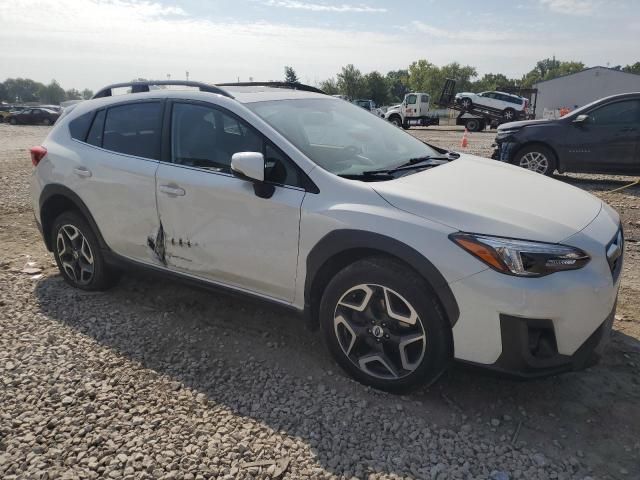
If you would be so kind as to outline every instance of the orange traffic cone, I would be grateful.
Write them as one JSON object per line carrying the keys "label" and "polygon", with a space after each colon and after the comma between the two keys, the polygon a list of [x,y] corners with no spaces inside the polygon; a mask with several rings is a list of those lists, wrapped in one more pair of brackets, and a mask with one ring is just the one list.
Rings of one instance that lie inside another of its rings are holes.
{"label": "orange traffic cone", "polygon": [[465,128],[461,143],[461,147],[463,148],[467,148],[468,146],[468,130]]}

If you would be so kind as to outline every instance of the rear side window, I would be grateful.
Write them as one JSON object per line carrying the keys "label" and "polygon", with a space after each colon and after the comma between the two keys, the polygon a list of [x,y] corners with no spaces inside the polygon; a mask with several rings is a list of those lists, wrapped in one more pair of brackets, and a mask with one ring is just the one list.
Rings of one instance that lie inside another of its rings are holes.
{"label": "rear side window", "polygon": [[640,123],[640,101],[636,100],[628,100],[606,105],[595,110],[589,113],[589,123],[596,125],[631,125]]}
{"label": "rear side window", "polygon": [[92,120],[95,112],[91,111],[76,118],[69,123],[69,128],[72,139],[73,138],[84,142],[87,136],[88,131],[91,125]]}
{"label": "rear side window", "polygon": [[424,103],[428,103],[429,101],[429,96],[427,95],[422,95],[421,98],[421,102]]}
{"label": "rear side window", "polygon": [[105,110],[100,110],[95,116],[93,122],[86,138],[86,142],[90,144],[95,146],[102,147],[103,132],[104,128],[105,114]]}
{"label": "rear side window", "polygon": [[121,105],[107,109],[102,142],[102,148],[120,153],[146,158],[160,160],[160,147],[162,112],[162,104],[158,102],[146,102]]}

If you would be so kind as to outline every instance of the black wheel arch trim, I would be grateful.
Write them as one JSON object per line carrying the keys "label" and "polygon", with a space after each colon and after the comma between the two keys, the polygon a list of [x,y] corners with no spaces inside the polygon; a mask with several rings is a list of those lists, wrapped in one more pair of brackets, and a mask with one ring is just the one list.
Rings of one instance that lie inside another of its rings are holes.
{"label": "black wheel arch trim", "polygon": [[41,193],[39,200],[40,219],[43,237],[46,246],[49,251],[52,251],[53,247],[51,243],[50,233],[46,227],[47,225],[51,226],[54,218],[47,219],[43,218],[43,209],[49,200],[57,196],[63,197],[71,203],[82,214],[89,224],[96,236],[98,240],[100,248],[104,250],[110,250],[104,239],[90,211],[82,199],[76,193],[66,186],[59,184],[49,184],[44,187]]}
{"label": "black wheel arch trim", "polygon": [[332,231],[323,237],[312,249],[307,257],[306,264],[306,275],[304,291],[305,309],[305,315],[313,327],[317,323],[317,319],[319,299],[314,298],[316,287],[315,282],[321,269],[333,258],[350,251],[371,251],[380,254],[387,254],[404,262],[414,269],[428,282],[441,305],[452,327],[458,320],[460,313],[458,305],[448,283],[436,267],[423,255],[411,247],[396,239],[380,234],[363,230],[345,229]]}

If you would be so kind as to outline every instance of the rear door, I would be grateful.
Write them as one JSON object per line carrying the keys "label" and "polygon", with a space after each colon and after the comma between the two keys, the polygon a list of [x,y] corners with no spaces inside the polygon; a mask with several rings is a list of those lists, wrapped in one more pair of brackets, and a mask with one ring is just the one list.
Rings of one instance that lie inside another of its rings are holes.
{"label": "rear door", "polygon": [[640,100],[622,100],[594,108],[588,112],[588,118],[585,122],[571,124],[564,142],[565,142],[571,169],[577,171],[607,172],[618,173],[632,173],[640,170],[640,162],[638,158],[638,151],[640,140]]}
{"label": "rear door", "polygon": [[[301,206],[305,193],[300,170],[277,147],[251,126],[227,110],[209,103],[179,100],[171,104],[169,141],[165,146],[166,161],[161,163],[157,173],[157,201],[162,228],[166,265],[173,270],[242,290],[246,290],[290,303],[294,299]],[[270,199],[257,196],[253,183],[233,176],[230,169],[232,154],[243,151],[262,152],[265,157],[265,179],[275,187]]]}
{"label": "rear door", "polygon": [[[158,263],[149,244],[153,244],[159,225],[155,195],[155,173],[159,164],[161,131],[164,102],[160,100],[127,102],[88,113],[73,120],[70,124],[70,130],[77,144],[68,183],[84,202],[93,216],[108,246],[119,255],[139,261]],[[89,130],[74,127],[83,121],[90,123]]]}

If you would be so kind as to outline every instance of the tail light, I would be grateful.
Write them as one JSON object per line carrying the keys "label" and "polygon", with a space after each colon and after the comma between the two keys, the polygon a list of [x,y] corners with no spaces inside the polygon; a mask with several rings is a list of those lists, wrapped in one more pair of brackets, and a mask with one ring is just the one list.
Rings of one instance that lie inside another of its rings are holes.
{"label": "tail light", "polygon": [[42,159],[46,156],[47,152],[46,148],[42,146],[35,146],[30,148],[30,150],[31,160],[34,167],[36,167]]}

